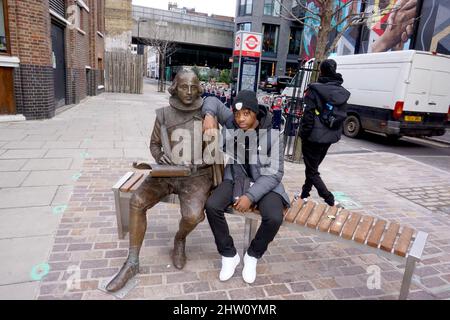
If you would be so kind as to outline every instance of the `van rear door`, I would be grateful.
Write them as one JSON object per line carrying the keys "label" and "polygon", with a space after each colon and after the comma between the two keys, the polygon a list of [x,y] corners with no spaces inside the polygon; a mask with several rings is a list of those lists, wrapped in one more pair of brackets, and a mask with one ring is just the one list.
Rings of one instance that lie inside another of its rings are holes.
{"label": "van rear door", "polygon": [[413,61],[411,72],[404,105],[404,111],[423,113],[435,113],[446,114],[450,103],[450,94],[449,90],[450,76],[450,58],[443,56],[436,56],[429,53],[417,53]]}

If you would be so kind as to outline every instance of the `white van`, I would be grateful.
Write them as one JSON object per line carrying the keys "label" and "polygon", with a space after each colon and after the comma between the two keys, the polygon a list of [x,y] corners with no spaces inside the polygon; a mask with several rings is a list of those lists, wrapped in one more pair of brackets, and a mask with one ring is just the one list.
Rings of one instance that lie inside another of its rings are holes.
{"label": "white van", "polygon": [[383,133],[392,138],[397,138],[403,136],[437,136],[445,134],[445,128],[450,116],[450,56],[412,50],[386,52],[332,57],[337,63],[337,72],[342,74],[344,81],[343,86],[352,93],[348,103],[347,118],[344,124],[344,134],[350,137],[355,137],[365,130]]}

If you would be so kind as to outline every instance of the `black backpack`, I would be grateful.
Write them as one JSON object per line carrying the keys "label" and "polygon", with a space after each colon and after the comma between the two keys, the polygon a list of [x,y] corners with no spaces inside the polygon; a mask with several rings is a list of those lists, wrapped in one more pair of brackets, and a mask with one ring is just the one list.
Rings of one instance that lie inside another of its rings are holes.
{"label": "black backpack", "polygon": [[336,107],[327,101],[325,104],[321,103],[322,105],[322,112],[320,112],[316,107],[315,112],[315,114],[319,119],[322,124],[326,127],[332,130],[336,130],[340,129],[344,121],[345,117],[336,113]]}

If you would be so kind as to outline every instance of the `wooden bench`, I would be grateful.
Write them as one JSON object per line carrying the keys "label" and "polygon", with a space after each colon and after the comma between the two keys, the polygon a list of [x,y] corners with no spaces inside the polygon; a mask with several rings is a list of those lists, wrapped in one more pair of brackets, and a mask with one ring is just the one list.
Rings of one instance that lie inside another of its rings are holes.
{"label": "wooden bench", "polygon": [[[372,216],[361,214],[344,209],[340,209],[311,201],[304,202],[300,199],[292,203],[291,209],[284,211],[283,226],[299,230],[304,234],[315,235],[335,241],[342,241],[348,244],[364,250],[384,257],[391,261],[406,262],[399,298],[403,300],[407,298],[416,262],[420,261],[428,235],[427,233],[381,219],[376,219]],[[112,188],[114,192],[118,233],[119,238],[123,239],[128,231],[129,219],[129,204],[132,193],[138,188],[148,174],[148,170],[141,172],[127,172]],[[257,230],[261,217],[257,211],[241,213],[231,209],[230,211],[245,218],[244,239],[244,252],[246,251]],[[178,196],[170,195],[162,200],[163,202],[178,203]]]}

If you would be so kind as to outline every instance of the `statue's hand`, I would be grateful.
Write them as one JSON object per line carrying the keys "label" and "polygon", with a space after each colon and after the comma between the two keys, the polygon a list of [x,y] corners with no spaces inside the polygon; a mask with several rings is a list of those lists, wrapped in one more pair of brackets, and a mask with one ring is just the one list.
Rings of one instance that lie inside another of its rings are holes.
{"label": "statue's hand", "polygon": [[158,160],[158,164],[169,165],[173,165],[173,162],[171,160],[166,154],[162,154]]}

